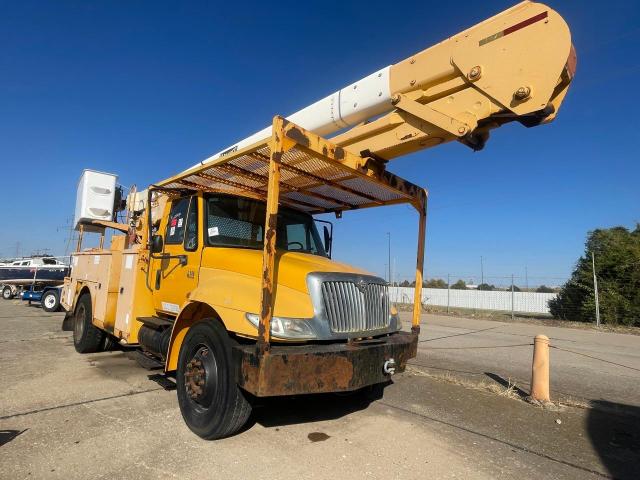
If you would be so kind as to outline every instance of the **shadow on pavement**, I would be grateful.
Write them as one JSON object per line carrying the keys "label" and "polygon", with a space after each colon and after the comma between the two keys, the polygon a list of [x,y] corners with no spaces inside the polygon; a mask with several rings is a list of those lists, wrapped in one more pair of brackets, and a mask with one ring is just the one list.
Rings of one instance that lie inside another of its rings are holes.
{"label": "shadow on pavement", "polygon": [[607,469],[612,477],[616,479],[632,479],[636,480],[640,478],[640,407],[600,400],[591,402],[594,408],[590,409],[587,418],[587,429],[591,443],[599,456],[602,463]]}
{"label": "shadow on pavement", "polygon": [[0,430],[0,446],[2,446],[10,442],[23,433],[26,432],[26,429],[21,431],[19,430]]}
{"label": "shadow on pavement", "polygon": [[337,419],[367,408],[374,401],[382,398],[383,390],[390,383],[349,393],[341,394],[316,394],[287,397],[267,398],[261,398],[255,403],[251,423],[258,423],[265,427],[273,427]]}
{"label": "shadow on pavement", "polygon": [[486,376],[493,380],[505,388],[512,388],[515,392],[520,398],[527,398],[529,394],[520,388],[512,382],[504,378],[497,374],[490,372],[484,372]]}

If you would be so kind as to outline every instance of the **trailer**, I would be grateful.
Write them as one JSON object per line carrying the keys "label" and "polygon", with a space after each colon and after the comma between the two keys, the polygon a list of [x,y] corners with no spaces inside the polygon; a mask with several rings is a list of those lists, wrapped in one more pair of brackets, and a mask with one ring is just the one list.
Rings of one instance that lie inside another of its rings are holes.
{"label": "trailer", "polygon": [[69,265],[60,259],[68,260],[66,257],[38,256],[18,259],[0,265],[0,291],[3,299],[9,300],[29,290],[37,290],[49,286],[57,286],[62,285],[65,277],[69,272]]}
{"label": "trailer", "polygon": [[60,300],[61,296],[62,286],[46,286],[41,289],[31,286],[22,292],[21,299],[27,301],[30,306],[33,303],[40,303],[43,310],[47,312],[56,312],[62,309]]}

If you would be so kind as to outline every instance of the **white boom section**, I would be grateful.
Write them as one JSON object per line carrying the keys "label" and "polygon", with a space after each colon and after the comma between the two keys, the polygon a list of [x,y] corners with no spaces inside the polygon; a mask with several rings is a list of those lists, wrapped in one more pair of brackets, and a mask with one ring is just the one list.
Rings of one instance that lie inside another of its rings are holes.
{"label": "white boom section", "polygon": [[[287,117],[287,119],[306,129],[320,136],[325,136],[343,129],[352,126],[378,115],[389,112],[394,108],[391,102],[389,75],[390,66],[386,67],[355,82]],[[204,160],[193,166],[205,164],[222,156],[271,137],[273,127],[269,126]]]}

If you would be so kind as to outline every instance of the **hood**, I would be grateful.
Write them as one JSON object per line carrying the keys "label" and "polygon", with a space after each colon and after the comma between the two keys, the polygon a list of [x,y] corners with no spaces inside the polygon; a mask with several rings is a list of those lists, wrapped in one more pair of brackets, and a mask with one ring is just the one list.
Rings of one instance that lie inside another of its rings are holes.
{"label": "hood", "polygon": [[[307,293],[306,277],[309,272],[339,272],[371,275],[371,273],[344,263],[339,262],[323,257],[306,253],[278,251],[276,255],[275,264],[275,274],[274,279],[276,283],[303,292]],[[214,247],[204,249],[202,256],[202,267],[230,271],[258,278],[262,277],[262,250],[235,248],[228,248]]]}

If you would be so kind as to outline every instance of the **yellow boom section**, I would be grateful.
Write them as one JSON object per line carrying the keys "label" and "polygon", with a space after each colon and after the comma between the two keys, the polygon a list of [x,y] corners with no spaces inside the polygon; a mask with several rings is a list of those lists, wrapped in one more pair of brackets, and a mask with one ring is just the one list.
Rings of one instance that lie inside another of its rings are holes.
{"label": "yellow boom section", "polygon": [[576,57],[568,26],[559,14],[544,4],[525,1],[436,45],[391,66],[389,78],[394,110],[377,120],[357,126],[331,140],[356,154],[373,154],[386,160],[457,139],[475,150],[483,148],[491,130],[511,121],[518,121],[528,127],[546,123],[554,119],[571,83],[576,68]]}
{"label": "yellow boom section", "polygon": [[[525,1],[400,62],[382,69],[289,116],[290,121],[313,133],[324,137],[342,130],[331,142],[358,157],[386,161],[396,157],[456,140],[476,150],[483,148],[491,130],[509,122],[517,121],[528,127],[547,123],[555,118],[575,73],[576,57],[568,26],[559,14],[544,4]],[[269,140],[272,133],[270,126],[197,164],[212,165],[225,156],[247,149],[255,150]]]}

